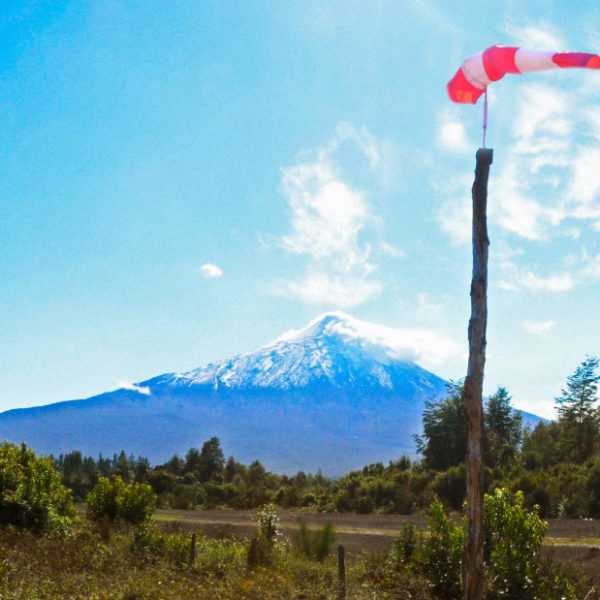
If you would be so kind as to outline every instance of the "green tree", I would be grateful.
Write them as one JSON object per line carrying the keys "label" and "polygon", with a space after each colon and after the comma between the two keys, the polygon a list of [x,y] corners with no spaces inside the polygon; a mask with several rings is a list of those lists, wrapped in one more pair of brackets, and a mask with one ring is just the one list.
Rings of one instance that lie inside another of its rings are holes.
{"label": "green tree", "polygon": [[143,523],[149,520],[156,506],[156,497],[150,485],[141,483],[126,484],[119,475],[109,478],[101,477],[96,485],[86,497],[88,517],[94,521],[101,521],[105,519],[111,522],[120,521],[135,525]]}
{"label": "green tree", "polygon": [[228,483],[232,482],[239,471],[239,468],[233,456],[230,456],[228,459],[224,468],[224,482]]}
{"label": "green tree", "polygon": [[597,372],[599,364],[599,359],[595,357],[587,357],[567,379],[566,387],[561,391],[561,395],[556,400],[556,405],[559,416],[559,422],[561,426],[561,447],[566,459],[579,463],[585,461],[598,449],[600,438],[600,414],[596,405],[598,398],[598,384],[600,377]]}
{"label": "green tree", "polygon": [[453,382],[448,385],[448,397],[440,402],[427,402],[423,415],[423,436],[416,436],[417,450],[423,455],[426,466],[431,469],[442,470],[463,463],[465,459],[467,437],[465,411],[462,384]]}
{"label": "green tree", "polygon": [[560,445],[560,439],[562,427],[559,423],[553,422],[546,423],[542,421],[537,425],[533,431],[527,430],[523,431],[522,456],[523,463],[526,468],[531,470],[542,469],[546,469],[561,462],[562,459]]}
{"label": "green tree", "polygon": [[198,466],[198,478],[200,482],[206,482],[212,480],[222,480],[225,463],[224,455],[220,445],[220,441],[217,437],[213,437],[204,443],[200,452]]}
{"label": "green tree", "polygon": [[56,529],[63,530],[69,527],[74,513],[71,491],[64,486],[52,459],[37,457],[34,452],[23,444],[19,447],[8,443],[0,444],[0,524],[8,524],[40,532]]}
{"label": "green tree", "polygon": [[508,465],[514,460],[518,452],[522,439],[522,416],[512,408],[510,395],[505,387],[499,387],[496,393],[488,399],[484,418],[485,430],[485,437],[486,463],[492,467]]}

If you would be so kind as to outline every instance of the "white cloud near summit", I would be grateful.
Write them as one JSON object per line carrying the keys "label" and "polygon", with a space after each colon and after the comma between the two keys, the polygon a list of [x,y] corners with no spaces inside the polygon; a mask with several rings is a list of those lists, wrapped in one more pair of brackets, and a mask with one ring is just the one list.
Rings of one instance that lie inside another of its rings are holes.
{"label": "white cloud near summit", "polygon": [[303,276],[278,281],[273,287],[273,293],[297,299],[307,304],[347,308],[359,305],[379,295],[384,285],[377,275],[377,266],[374,261],[371,242],[367,240],[367,233],[378,220],[372,209],[367,191],[352,181],[351,172],[361,172],[364,178],[374,181],[384,162],[384,153],[378,141],[366,129],[359,129],[348,123],[340,123],[330,140],[315,151],[304,155],[298,163],[282,170],[281,190],[290,212],[290,231],[279,239],[279,245],[287,252],[307,259]]}

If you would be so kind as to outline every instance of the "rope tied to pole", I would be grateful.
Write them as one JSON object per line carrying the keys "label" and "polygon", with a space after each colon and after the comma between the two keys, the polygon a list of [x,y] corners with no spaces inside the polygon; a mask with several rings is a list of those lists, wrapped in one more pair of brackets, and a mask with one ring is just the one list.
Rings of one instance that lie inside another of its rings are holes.
{"label": "rope tied to pole", "polygon": [[488,91],[486,86],[484,95],[483,118],[483,129],[482,144],[482,148],[486,149],[486,142],[488,123]]}

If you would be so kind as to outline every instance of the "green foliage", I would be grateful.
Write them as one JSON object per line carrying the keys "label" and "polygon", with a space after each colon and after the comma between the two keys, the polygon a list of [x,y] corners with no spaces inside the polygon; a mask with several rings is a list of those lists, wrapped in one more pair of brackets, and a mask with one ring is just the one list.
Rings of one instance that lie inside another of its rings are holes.
{"label": "green foliage", "polygon": [[510,598],[516,600],[534,600],[538,598],[537,593],[540,552],[547,525],[540,517],[537,510],[527,511],[525,506],[523,492],[512,494],[504,489],[497,489],[494,493],[485,495],[485,516],[486,548],[487,561],[490,565],[488,579],[490,589],[489,600],[498,600],[502,598]]}
{"label": "green foliage", "polygon": [[466,471],[464,465],[458,465],[450,468],[443,472],[437,474],[433,482],[432,487],[433,492],[447,505],[454,510],[461,510],[465,498],[466,484]]}
{"label": "green foliage", "polygon": [[257,532],[258,536],[270,544],[273,545],[281,534],[279,527],[279,518],[276,506],[272,504],[268,504],[263,506],[257,511],[256,518]]}
{"label": "green foliage", "polygon": [[223,452],[221,448],[219,438],[213,437],[203,444],[198,460],[197,473],[199,482],[205,482],[213,480],[222,480],[225,462]]}
{"label": "green foliage", "polygon": [[74,512],[71,491],[64,487],[51,459],[37,457],[34,452],[23,444],[19,447],[6,443],[0,445],[0,525],[12,525],[37,532],[53,531],[67,532],[71,525]]}
{"label": "green foliage", "polygon": [[411,524],[407,524],[402,526],[399,537],[393,543],[390,552],[390,560],[395,564],[408,565],[413,559],[417,550],[419,543],[415,526]]}
{"label": "green foliage", "polygon": [[96,522],[107,520],[111,522],[120,521],[127,524],[138,525],[149,520],[156,506],[156,496],[148,484],[135,483],[127,484],[118,475],[111,478],[101,477],[96,485],[86,498],[88,518]]}
{"label": "green foliage", "polygon": [[496,393],[488,399],[484,415],[485,433],[485,452],[486,464],[492,467],[509,465],[516,458],[522,439],[522,419],[521,414],[513,410],[511,403],[511,398],[506,388],[499,387]]}
{"label": "green foliage", "polygon": [[310,530],[302,520],[300,520],[298,530],[295,537],[295,545],[296,549],[309,559],[323,562],[330,554],[336,538],[335,530],[333,524],[329,522],[319,529]]}
{"label": "green foliage", "polygon": [[597,372],[599,364],[599,359],[595,357],[587,357],[568,378],[566,387],[556,399],[556,404],[559,416],[559,421],[562,425],[561,446],[564,455],[575,462],[581,462],[589,458],[599,448],[600,440],[600,414],[596,405],[598,398],[598,384],[600,377]]}
{"label": "green foliage", "polygon": [[464,539],[464,532],[462,527],[451,523],[445,513],[443,505],[439,500],[434,500],[429,508],[428,519],[430,536],[424,541],[420,554],[419,561],[425,576],[429,579],[434,596],[442,600],[455,600],[461,597],[462,591],[461,571]]}
{"label": "green foliage", "polygon": [[448,397],[440,402],[427,402],[423,415],[423,435],[416,437],[418,450],[423,456],[428,469],[441,470],[463,463],[466,453],[466,445],[467,435],[462,383],[451,382],[448,386]]}
{"label": "green foliage", "polygon": [[264,567],[272,564],[273,556],[273,547],[265,539],[258,535],[256,535],[250,539],[247,555],[247,566],[249,570],[253,570],[259,567]]}

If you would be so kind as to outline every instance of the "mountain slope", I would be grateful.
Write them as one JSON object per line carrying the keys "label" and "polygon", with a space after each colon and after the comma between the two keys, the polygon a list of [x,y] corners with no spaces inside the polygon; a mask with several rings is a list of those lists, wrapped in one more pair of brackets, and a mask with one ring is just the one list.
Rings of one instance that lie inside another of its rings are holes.
{"label": "mountain slope", "polygon": [[25,441],[39,451],[56,454],[74,449],[93,455],[125,451],[147,456],[154,462],[164,461],[176,452],[181,453],[214,435],[220,438],[225,450],[245,462],[259,458],[270,469],[281,472],[314,471],[320,468],[326,473],[337,474],[374,462],[414,453],[413,434],[420,432],[425,400],[441,398],[445,393],[447,382],[410,361],[405,345],[394,330],[356,320],[341,313],[328,313],[301,330],[290,332],[257,351],[184,373],[168,373],[128,387],[89,398],[33,408],[14,410],[0,414],[0,437],[16,442]]}

